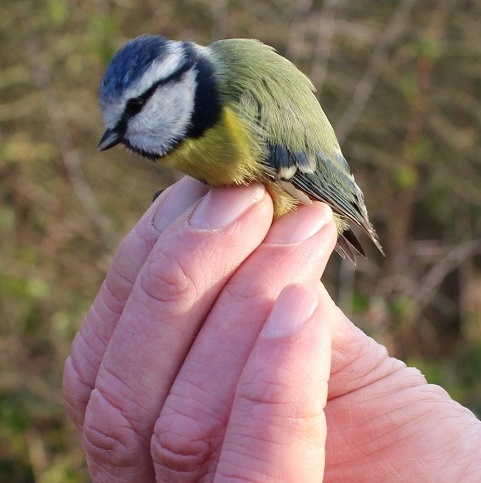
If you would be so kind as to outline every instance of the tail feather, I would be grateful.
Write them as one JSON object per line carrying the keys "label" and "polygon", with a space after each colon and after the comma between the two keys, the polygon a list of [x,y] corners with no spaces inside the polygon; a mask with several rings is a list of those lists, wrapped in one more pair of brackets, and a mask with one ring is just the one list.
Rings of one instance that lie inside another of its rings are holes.
{"label": "tail feather", "polygon": [[342,234],[338,236],[337,243],[335,248],[337,253],[344,259],[347,257],[355,266],[357,264],[356,263],[354,255],[347,241]]}
{"label": "tail feather", "polygon": [[348,241],[356,250],[356,251],[364,257],[366,257],[363,247],[354,233],[350,228],[348,228],[342,233],[341,237]]}

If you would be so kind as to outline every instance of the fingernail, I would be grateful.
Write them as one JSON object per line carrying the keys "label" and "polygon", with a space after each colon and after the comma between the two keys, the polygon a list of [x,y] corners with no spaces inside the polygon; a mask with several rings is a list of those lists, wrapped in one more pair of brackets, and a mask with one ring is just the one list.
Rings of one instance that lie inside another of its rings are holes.
{"label": "fingernail", "polygon": [[284,336],[298,331],[313,314],[317,307],[318,303],[316,295],[310,291],[307,287],[299,284],[293,284],[283,289],[278,298],[261,332],[261,336],[271,338]]}
{"label": "fingernail", "polygon": [[212,188],[197,206],[192,214],[190,221],[191,226],[198,229],[216,229],[224,227],[235,221],[250,207],[262,199],[265,193],[265,187],[261,184],[252,184],[254,185],[225,188]]}
{"label": "fingernail", "polygon": [[309,205],[301,205],[296,210],[285,215],[276,221],[265,238],[264,242],[274,244],[288,244],[299,243],[306,240],[319,231],[331,221],[333,216],[331,208],[325,203],[314,202]]}
{"label": "fingernail", "polygon": [[153,218],[153,225],[159,232],[163,232],[171,223],[186,211],[196,202],[208,193],[209,187],[202,183],[190,177],[185,177],[160,195],[160,200],[156,200],[159,204],[158,208]]}

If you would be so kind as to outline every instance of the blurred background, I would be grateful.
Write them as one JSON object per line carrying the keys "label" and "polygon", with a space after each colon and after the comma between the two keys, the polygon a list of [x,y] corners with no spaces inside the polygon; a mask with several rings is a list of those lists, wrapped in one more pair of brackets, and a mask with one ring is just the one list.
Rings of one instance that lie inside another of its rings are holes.
{"label": "blurred background", "polygon": [[97,154],[95,145],[104,130],[96,99],[98,83],[112,54],[129,38],[148,32],[205,43],[224,37],[254,37],[274,46],[313,79],[323,106],[338,135],[341,146],[366,197],[367,205],[387,255],[384,260],[361,233],[369,258],[358,262],[357,268],[333,255],[324,280],[335,300],[358,325],[389,349],[390,353],[419,368],[430,382],[440,384],[456,399],[481,416],[481,28],[481,2],[473,0],[405,0],[377,2],[373,0],[163,0],[11,0],[3,3],[0,19],[0,241],[0,480],[8,482],[88,482],[88,478],[77,440],[63,408],[61,382],[63,364],[76,331],[99,288],[117,244],[150,204],[153,193],[177,180],[179,175],[119,149]]}

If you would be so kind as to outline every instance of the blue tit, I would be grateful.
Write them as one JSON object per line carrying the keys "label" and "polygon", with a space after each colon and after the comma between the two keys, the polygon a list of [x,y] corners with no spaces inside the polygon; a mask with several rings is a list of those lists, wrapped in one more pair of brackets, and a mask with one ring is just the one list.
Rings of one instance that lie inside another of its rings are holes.
{"label": "blue tit", "polygon": [[289,61],[267,45],[253,39],[233,39],[217,41],[207,46],[201,46],[189,41],[173,41],[157,35],[143,35],[126,43],[114,56],[107,68],[99,89],[99,100],[106,128],[97,148],[102,151],[121,143],[138,154],[179,170],[212,186],[233,186],[259,181],[265,185],[273,200],[275,218],[282,216],[300,204],[307,204],[316,199],[329,204],[333,210],[338,233],[337,249],[340,254],[354,260],[351,246],[364,256],[364,250],[349,225],[349,220],[362,227],[382,254],[382,248],[374,228],[369,220],[362,192],[358,186],[342,153],[334,131],[315,96],[312,82]]}

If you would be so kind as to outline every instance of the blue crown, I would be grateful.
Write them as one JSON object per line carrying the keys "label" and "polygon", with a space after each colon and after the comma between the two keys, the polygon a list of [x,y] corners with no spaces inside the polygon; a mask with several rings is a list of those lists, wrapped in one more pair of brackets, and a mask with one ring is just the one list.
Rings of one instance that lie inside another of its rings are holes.
{"label": "blue crown", "polygon": [[143,75],[150,66],[154,60],[162,60],[166,53],[165,47],[170,41],[160,35],[149,35],[145,34],[134,39],[125,44],[115,55],[111,61],[105,73],[99,88],[99,97],[103,100],[112,100],[120,97],[125,90]]}

